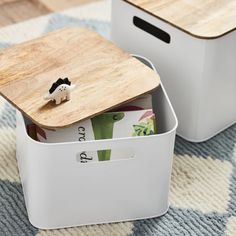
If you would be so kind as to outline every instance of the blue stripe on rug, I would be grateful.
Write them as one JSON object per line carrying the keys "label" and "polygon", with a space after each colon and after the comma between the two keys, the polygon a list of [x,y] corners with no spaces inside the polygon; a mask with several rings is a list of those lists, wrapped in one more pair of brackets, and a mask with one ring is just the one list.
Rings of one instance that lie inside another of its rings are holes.
{"label": "blue stripe on rug", "polygon": [[27,214],[25,206],[21,184],[17,183],[12,183],[8,181],[0,181],[0,236],[31,236],[36,234],[38,230],[30,224]]}
{"label": "blue stripe on rug", "polygon": [[6,101],[5,105],[4,103],[4,108],[2,112],[0,114],[0,128],[3,127],[8,127],[15,128],[16,126],[16,115],[15,117],[16,112],[15,108],[9,103]]}
{"label": "blue stripe on rug", "polygon": [[178,155],[185,155],[201,157],[205,158],[210,157],[214,159],[216,159],[232,161],[233,154],[236,141],[236,125],[234,125],[207,141],[199,143],[195,143],[189,142],[180,137],[177,137],[175,148],[175,153]]}
{"label": "blue stripe on rug", "polygon": [[110,38],[110,23],[104,21],[100,21],[91,19],[79,19],[72,17],[59,13],[54,13],[56,14],[52,14],[45,29],[44,33],[46,33],[65,27],[72,27],[74,26],[79,27],[83,27],[88,28],[97,32],[106,38]]}
{"label": "blue stripe on rug", "polygon": [[133,235],[140,235],[144,236],[148,235],[173,236],[182,236],[186,235],[193,236],[201,235],[208,236],[218,236],[224,234],[225,227],[227,220],[228,215],[222,215],[215,213],[208,214],[204,214],[200,212],[189,209],[182,209],[170,208],[167,214],[162,217],[144,220],[134,221],[134,228]]}

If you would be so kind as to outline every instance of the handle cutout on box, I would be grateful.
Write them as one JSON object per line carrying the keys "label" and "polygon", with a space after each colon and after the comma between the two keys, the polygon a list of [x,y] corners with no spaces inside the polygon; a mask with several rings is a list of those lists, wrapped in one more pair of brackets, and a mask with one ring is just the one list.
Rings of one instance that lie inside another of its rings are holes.
{"label": "handle cutout on box", "polygon": [[134,151],[131,150],[133,149],[127,148],[116,148],[114,149],[109,149],[90,151],[86,151],[78,152],[76,155],[76,161],[80,163],[101,162],[108,161],[124,160],[127,159],[134,158]]}
{"label": "handle cutout on box", "polygon": [[168,44],[170,44],[171,39],[170,35],[161,29],[155,26],[140,18],[136,16],[134,16],[133,19],[133,24],[137,27],[146,32],[150,34],[164,42]]}

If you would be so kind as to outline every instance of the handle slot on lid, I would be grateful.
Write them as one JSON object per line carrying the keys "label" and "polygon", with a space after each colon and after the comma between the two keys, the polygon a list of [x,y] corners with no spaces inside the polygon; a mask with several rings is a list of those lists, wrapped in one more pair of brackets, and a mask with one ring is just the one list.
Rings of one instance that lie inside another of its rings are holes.
{"label": "handle slot on lid", "polygon": [[133,24],[140,29],[150,34],[164,42],[168,44],[170,44],[171,39],[170,35],[161,29],[155,26],[140,18],[136,16],[134,16],[133,19]]}

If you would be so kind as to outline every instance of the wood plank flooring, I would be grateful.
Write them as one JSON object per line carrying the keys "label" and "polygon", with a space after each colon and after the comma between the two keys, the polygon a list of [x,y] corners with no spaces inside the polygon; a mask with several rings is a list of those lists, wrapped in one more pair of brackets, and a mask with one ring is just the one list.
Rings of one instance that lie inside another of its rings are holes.
{"label": "wood plank flooring", "polygon": [[50,13],[50,12],[61,11],[68,8],[77,6],[79,5],[88,3],[97,0],[0,0],[0,27],[6,26],[12,24],[22,21]]}

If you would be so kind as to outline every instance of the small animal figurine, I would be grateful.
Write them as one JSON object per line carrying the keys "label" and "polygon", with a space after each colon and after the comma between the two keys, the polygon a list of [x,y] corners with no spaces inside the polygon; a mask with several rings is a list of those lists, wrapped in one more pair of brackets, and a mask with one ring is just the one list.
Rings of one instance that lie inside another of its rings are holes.
{"label": "small animal figurine", "polygon": [[57,105],[61,103],[64,100],[70,100],[70,95],[71,91],[75,88],[75,85],[71,85],[71,83],[68,78],[63,78],[65,79],[59,78],[56,82],[52,84],[51,89],[50,87],[48,94],[43,98],[46,100],[54,100]]}

